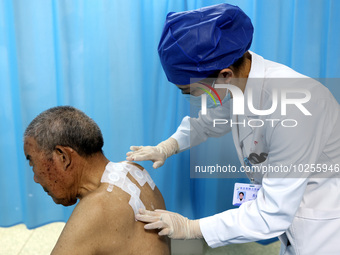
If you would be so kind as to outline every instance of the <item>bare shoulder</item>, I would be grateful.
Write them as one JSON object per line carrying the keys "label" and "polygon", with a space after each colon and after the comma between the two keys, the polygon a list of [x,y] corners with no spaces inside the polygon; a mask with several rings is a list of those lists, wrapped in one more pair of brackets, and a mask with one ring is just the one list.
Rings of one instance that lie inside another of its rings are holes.
{"label": "bare shoulder", "polygon": [[144,170],[144,168],[140,165],[134,162],[129,161],[125,161],[125,163],[136,166],[137,167],[141,170]]}
{"label": "bare shoulder", "polygon": [[124,239],[127,239],[133,229],[134,219],[134,215],[126,202],[128,194],[115,187],[112,192],[105,191],[107,185],[103,184],[98,189],[82,199],[75,208],[62,233],[52,253],[53,255],[58,254],[98,254],[96,253],[109,254],[114,250],[119,250],[124,243]]}

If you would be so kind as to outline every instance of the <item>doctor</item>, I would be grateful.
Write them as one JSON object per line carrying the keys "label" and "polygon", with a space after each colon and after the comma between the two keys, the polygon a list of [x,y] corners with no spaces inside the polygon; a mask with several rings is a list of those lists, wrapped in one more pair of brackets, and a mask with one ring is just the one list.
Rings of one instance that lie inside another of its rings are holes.
{"label": "doctor", "polygon": [[[174,135],[156,146],[132,146],[131,151],[127,153],[127,160],[153,160],[155,169],[162,166],[167,158],[198,144],[213,136],[221,136],[231,131],[239,159],[244,167],[260,167],[268,171],[253,171],[247,174],[253,183],[262,185],[255,200],[246,202],[237,209],[229,210],[200,220],[190,220],[176,213],[160,210],[151,211],[141,210],[136,219],[148,223],[144,229],[160,229],[159,235],[167,235],[172,238],[181,239],[204,238],[210,247],[216,247],[234,243],[245,243],[278,236],[282,244],[280,254],[340,254],[340,173],[340,112],[339,105],[328,89],[318,82],[300,74],[284,65],[269,61],[248,50],[252,42],[253,27],[249,18],[238,7],[226,4],[222,4],[191,11],[168,14],[158,49],[162,65],[169,81],[175,84],[194,103],[200,100],[203,91],[214,94],[215,100],[220,101],[214,92],[215,87],[221,100],[216,108],[208,108],[206,113],[200,112],[198,118],[185,117]],[[244,95],[244,111],[239,107],[239,91]],[[230,120],[224,125],[212,125],[215,119]],[[333,194],[328,200],[323,199],[325,193]],[[227,84],[230,89],[220,88],[222,84]]]}

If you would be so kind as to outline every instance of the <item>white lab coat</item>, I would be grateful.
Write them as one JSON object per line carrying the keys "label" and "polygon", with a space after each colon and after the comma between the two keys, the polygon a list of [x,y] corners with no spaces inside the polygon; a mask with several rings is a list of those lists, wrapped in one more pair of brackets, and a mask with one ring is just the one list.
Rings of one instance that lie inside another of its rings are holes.
{"label": "white lab coat", "polygon": [[[253,152],[268,152],[268,157],[262,164],[267,166],[296,165],[326,164],[335,167],[340,164],[340,110],[339,105],[327,88],[315,81],[310,79],[306,82],[297,82],[302,80],[307,81],[306,77],[283,65],[263,59],[261,56],[252,53],[252,63],[245,92],[245,96],[253,89],[253,104],[255,109],[269,109],[272,104],[272,89],[302,87],[311,92],[311,100],[303,105],[313,116],[306,116],[295,106],[287,106],[287,116],[282,116],[279,110],[268,116],[259,116],[252,113],[246,108],[245,115],[232,115],[232,99],[229,103],[214,109],[208,109],[208,114],[204,116],[200,114],[198,118],[185,117],[173,137],[177,140],[181,151],[189,149],[191,140],[191,146],[195,146],[212,136],[221,136],[232,130],[234,142],[240,161],[244,165],[243,159]],[[238,208],[229,210],[200,220],[200,225],[203,236],[209,246],[216,247],[234,243],[242,243],[271,238],[278,236],[282,244],[280,254],[340,254],[340,173],[335,171],[326,173],[307,173],[297,178],[297,174],[284,174],[278,178],[272,178],[274,174],[248,174],[249,178],[262,185],[256,200],[245,203]],[[223,125],[213,128],[212,119],[231,119],[234,123],[264,118],[269,119],[279,119],[273,124],[269,121],[264,121],[264,126],[260,128],[253,128],[248,125]],[[294,119],[298,121],[298,125],[292,129],[281,125],[283,119]],[[282,78],[273,82],[272,78]]]}

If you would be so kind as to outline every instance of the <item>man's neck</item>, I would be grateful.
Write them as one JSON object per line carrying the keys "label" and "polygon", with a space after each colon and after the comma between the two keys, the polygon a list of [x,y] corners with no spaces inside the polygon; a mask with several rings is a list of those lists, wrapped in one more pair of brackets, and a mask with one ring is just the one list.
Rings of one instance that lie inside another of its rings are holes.
{"label": "man's neck", "polygon": [[81,171],[79,171],[78,182],[79,180],[78,190],[78,194],[77,196],[80,200],[88,194],[97,189],[100,185],[101,178],[102,176],[106,166],[109,162],[109,160],[101,153],[96,153],[95,155],[83,159],[83,166]]}

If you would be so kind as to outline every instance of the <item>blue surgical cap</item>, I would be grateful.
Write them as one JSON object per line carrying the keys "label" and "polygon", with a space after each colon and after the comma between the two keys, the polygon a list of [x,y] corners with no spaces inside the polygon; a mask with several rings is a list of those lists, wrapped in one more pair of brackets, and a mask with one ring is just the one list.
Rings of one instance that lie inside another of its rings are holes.
{"label": "blue surgical cap", "polygon": [[190,78],[205,78],[211,75],[217,71],[228,67],[241,57],[250,47],[254,30],[250,19],[239,7],[227,4],[220,4],[189,11],[180,12],[176,13],[172,12],[167,15],[164,27],[158,48],[161,63],[169,81],[175,84],[180,85],[190,84]]}

